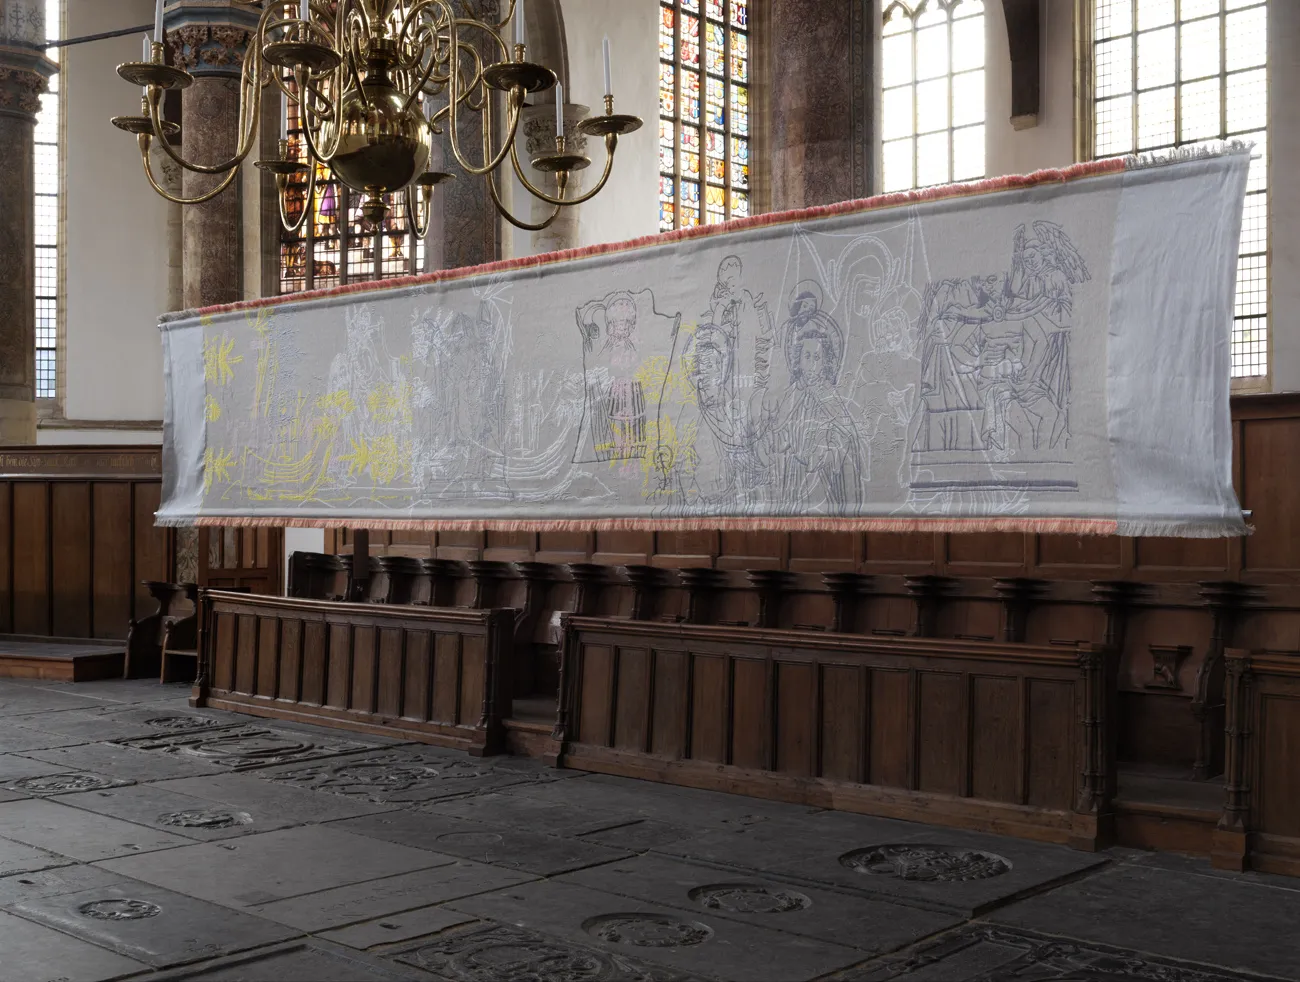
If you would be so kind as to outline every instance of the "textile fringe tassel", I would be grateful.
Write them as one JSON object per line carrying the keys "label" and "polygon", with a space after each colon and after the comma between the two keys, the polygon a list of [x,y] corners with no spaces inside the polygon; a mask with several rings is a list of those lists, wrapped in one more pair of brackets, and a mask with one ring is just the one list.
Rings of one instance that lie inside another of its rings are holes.
{"label": "textile fringe tassel", "polygon": [[1226,141],[1215,141],[1203,144],[1195,144],[1161,150],[1129,155],[1123,158],[1125,170],[1140,170],[1176,163],[1207,159],[1238,154],[1252,154],[1255,145],[1253,141],[1246,141],[1239,139],[1231,139]]}
{"label": "textile fringe tassel", "polygon": [[[894,532],[1000,532],[1073,535],[1116,535],[1121,524],[1111,519],[1029,518],[1006,516],[968,519],[911,517],[887,518],[779,518],[703,517],[687,519],[648,519],[620,518],[548,520],[463,520],[220,516],[203,516],[193,519],[158,516],[155,524],[165,527],[272,527],[333,529],[360,528],[381,531],[429,531],[566,532],[610,531],[653,531]],[[1209,531],[1209,522],[1205,536],[1223,535],[1223,531]],[[1215,530],[1228,523],[1213,523]]]}

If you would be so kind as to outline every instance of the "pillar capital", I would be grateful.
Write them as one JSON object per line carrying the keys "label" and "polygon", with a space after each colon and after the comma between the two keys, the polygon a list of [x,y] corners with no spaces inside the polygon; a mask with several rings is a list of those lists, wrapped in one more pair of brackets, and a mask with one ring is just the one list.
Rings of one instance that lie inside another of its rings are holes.
{"label": "pillar capital", "polygon": [[0,114],[17,117],[33,124],[40,109],[40,97],[48,88],[49,79],[57,70],[57,65],[43,54],[43,49],[0,38]]}
{"label": "pillar capital", "polygon": [[165,23],[169,58],[173,64],[197,76],[238,76],[248,45],[255,33],[260,12],[255,8],[229,0],[170,0],[165,9]]}

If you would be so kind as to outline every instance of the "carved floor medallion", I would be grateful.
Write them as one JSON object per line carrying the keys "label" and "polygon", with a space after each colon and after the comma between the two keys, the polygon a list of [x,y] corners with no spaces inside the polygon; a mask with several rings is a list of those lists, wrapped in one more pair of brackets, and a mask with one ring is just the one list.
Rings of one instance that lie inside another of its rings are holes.
{"label": "carved floor medallion", "polygon": [[162,907],[147,901],[121,898],[123,899],[110,899],[85,903],[78,908],[79,913],[88,918],[113,921],[142,919],[154,917],[162,912]]}
{"label": "carved floor medallion", "polygon": [[223,727],[217,720],[179,715],[168,715],[145,720],[145,725],[155,729],[173,732],[184,732]]}
{"label": "carved floor medallion", "polygon": [[867,875],[884,876],[904,880],[930,882],[959,882],[988,879],[1009,872],[1012,864],[1002,857],[983,851],[944,846],[917,844],[886,844],[851,851],[840,857],[840,863],[845,867]]}
{"label": "carved floor medallion", "polygon": [[793,890],[782,890],[747,884],[718,884],[694,888],[689,894],[690,898],[704,907],[734,913],[786,913],[811,908],[812,899]]}
{"label": "carved floor medallion", "polygon": [[239,727],[211,732],[174,733],[161,736],[126,739],[115,741],[118,745],[181,756],[197,757],[234,770],[243,770],[332,756],[369,749],[368,745],[341,740],[313,741],[304,737],[255,727]]}
{"label": "carved floor medallion", "polygon": [[911,980],[960,979],[964,982],[1246,982],[1248,977],[1215,969],[1202,969],[1144,954],[1091,943],[1071,943],[995,926],[966,926],[919,947],[833,977],[844,982],[904,982]]}
{"label": "carved floor medallion", "polygon": [[447,760],[434,763],[415,759],[400,752],[389,752],[340,762],[321,762],[268,775],[271,779],[377,803],[408,799],[415,800],[448,783],[492,777],[491,769],[469,761]]}
{"label": "carved floor medallion", "polygon": [[664,948],[688,947],[698,945],[708,941],[713,935],[712,929],[698,922],[682,920],[666,915],[647,913],[618,913],[602,915],[589,919],[582,927],[587,933],[605,942],[643,947]]}
{"label": "carved floor medallion", "polygon": [[396,960],[431,971],[439,977],[460,982],[647,982],[679,982],[687,977],[663,968],[641,965],[620,955],[590,949],[514,927],[500,926],[456,935],[400,954]]}
{"label": "carved floor medallion", "polygon": [[0,786],[7,789],[38,796],[42,796],[89,791],[122,786],[128,782],[121,781],[97,775],[77,773],[31,776],[11,781]]}
{"label": "carved floor medallion", "polygon": [[158,820],[160,824],[181,828],[194,828],[206,830],[217,830],[252,824],[252,817],[246,813],[237,813],[214,809],[197,809],[171,812],[159,816]]}

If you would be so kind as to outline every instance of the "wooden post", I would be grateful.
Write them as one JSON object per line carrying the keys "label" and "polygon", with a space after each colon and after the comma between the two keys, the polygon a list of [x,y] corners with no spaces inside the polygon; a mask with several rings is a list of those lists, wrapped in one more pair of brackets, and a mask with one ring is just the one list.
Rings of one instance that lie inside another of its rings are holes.
{"label": "wooden post", "polygon": [[353,551],[352,583],[349,600],[363,600],[366,594],[370,573],[369,536],[369,529],[352,529]]}

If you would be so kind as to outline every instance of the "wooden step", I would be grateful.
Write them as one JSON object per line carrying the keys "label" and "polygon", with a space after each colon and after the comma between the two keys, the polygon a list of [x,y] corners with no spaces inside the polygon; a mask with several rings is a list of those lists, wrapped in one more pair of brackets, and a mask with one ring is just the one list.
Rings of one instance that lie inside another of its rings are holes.
{"label": "wooden step", "polygon": [[78,682],[122,677],[125,653],[123,646],[83,642],[14,640],[0,638],[0,678],[34,679],[47,681]]}
{"label": "wooden step", "polygon": [[1222,780],[1199,781],[1173,772],[1142,772],[1120,767],[1118,795],[1115,802],[1117,843],[1124,846],[1208,857],[1211,851],[1214,831],[1221,815],[1224,796]]}

